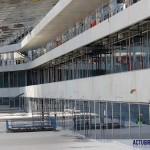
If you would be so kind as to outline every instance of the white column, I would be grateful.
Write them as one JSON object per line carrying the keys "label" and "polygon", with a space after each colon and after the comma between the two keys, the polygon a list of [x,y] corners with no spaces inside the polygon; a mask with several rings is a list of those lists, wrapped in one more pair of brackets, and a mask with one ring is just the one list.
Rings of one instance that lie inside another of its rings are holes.
{"label": "white column", "polygon": [[8,56],[10,63],[9,61],[10,65],[14,65],[14,52],[10,53],[9,52]]}
{"label": "white column", "polygon": [[32,59],[32,50],[28,51],[28,56],[31,61]]}
{"label": "white column", "polygon": [[7,54],[3,54],[2,61],[2,65],[5,66],[6,64],[7,58]]}

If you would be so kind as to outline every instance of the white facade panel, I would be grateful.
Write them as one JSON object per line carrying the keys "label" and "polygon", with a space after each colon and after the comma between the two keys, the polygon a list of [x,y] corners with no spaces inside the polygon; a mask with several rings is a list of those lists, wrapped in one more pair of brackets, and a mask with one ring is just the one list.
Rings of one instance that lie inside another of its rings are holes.
{"label": "white facade panel", "polygon": [[[40,85],[36,85],[18,88],[8,88],[0,89],[0,96],[3,97],[13,97],[20,94],[21,93],[25,93],[24,95],[25,97],[52,98],[68,99],[91,100],[100,100],[119,101],[140,102],[149,102],[150,100],[150,82],[149,78],[150,74],[150,69],[146,69],[148,70],[135,71],[131,72],[123,73],[108,75],[94,77],[82,79],[78,79],[74,80],[55,83],[44,84]],[[134,90],[133,94],[131,91],[134,89]]]}

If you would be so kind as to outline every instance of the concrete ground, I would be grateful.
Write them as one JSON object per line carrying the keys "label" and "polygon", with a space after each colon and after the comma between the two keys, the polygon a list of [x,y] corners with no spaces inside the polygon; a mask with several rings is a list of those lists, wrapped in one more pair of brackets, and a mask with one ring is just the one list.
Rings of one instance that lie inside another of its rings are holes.
{"label": "concrete ground", "polygon": [[130,150],[130,148],[123,145],[121,145],[112,141],[108,142],[105,141],[103,142],[94,141],[85,139],[79,136],[71,134],[70,132],[64,131],[57,131],[53,132],[51,131],[49,132],[40,132],[20,133],[0,133],[0,149],[7,150],[52,150],[75,150],[73,149],[80,150],[113,150]]}
{"label": "concrete ground", "polygon": [[[51,150],[99,150],[133,150],[132,145],[132,141],[125,141],[129,144],[125,145],[127,144],[125,142],[109,140],[103,140],[99,141],[93,140],[89,140],[79,135],[69,131],[65,131],[61,129],[58,130],[60,131],[39,132],[18,133],[6,133],[5,120],[7,117],[2,118],[4,117],[1,116],[0,121],[0,149],[3,150]],[[13,114],[14,118],[20,118],[20,116],[16,117]],[[131,147],[127,146],[128,145],[132,146]],[[8,113],[8,117],[9,119],[9,115]],[[125,144],[121,144],[121,143],[125,143]]]}

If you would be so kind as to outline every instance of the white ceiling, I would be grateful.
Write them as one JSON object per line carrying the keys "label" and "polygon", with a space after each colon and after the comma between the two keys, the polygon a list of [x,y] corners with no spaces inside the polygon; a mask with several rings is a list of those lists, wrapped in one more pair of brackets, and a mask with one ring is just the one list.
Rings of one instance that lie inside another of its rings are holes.
{"label": "white ceiling", "polygon": [[[0,0],[0,44],[2,44],[2,42],[10,37],[12,37],[19,32],[20,29],[25,27],[26,28],[35,27],[41,20],[50,10],[59,0]],[[16,27],[19,23],[20,27]]]}
{"label": "white ceiling", "polygon": [[[0,42],[14,36],[20,29],[15,27],[16,24],[23,24],[24,27],[28,27],[28,28],[37,26],[39,22],[41,22],[47,13],[56,5],[58,1],[62,1],[60,0],[0,0]],[[71,1],[67,7],[60,12],[59,13],[55,18],[51,20],[32,38],[22,47],[20,47],[19,51],[39,48],[39,47],[44,45],[55,38],[57,36],[61,34],[68,29],[73,25],[76,23],[81,21],[90,14],[109,0],[71,0]],[[8,27],[8,31],[1,31],[2,26],[3,27]],[[66,2],[70,0],[65,0],[62,2]]]}
{"label": "white ceiling", "polygon": [[103,4],[107,2],[109,0],[72,0],[72,2],[62,11],[51,21],[32,39],[31,40],[23,49],[23,50],[37,48],[45,44],[51,40],[55,37],[61,34],[68,29],[73,25],[78,22],[79,22],[83,19],[89,15],[99,7]]}

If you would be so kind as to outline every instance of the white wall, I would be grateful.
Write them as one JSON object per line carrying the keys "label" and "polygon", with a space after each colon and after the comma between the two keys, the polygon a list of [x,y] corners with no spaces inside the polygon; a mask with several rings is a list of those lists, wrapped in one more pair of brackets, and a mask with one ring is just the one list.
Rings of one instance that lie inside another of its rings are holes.
{"label": "white wall", "polygon": [[[77,36],[69,41],[63,44],[49,52],[43,55],[32,62],[28,64],[24,64],[17,66],[17,65],[12,67],[10,66],[0,67],[0,72],[7,71],[11,71],[31,69],[36,67],[47,62],[63,55],[67,53],[77,49],[88,44],[103,38],[106,36],[125,28],[128,26],[132,25],[146,18],[150,17],[150,10],[149,8],[150,4],[150,0],[141,0],[141,1],[131,6],[125,10],[110,18],[101,23],[94,27]],[[0,47],[0,53],[2,49]]]}
{"label": "white wall", "polygon": [[[25,39],[21,42],[21,46],[22,48],[27,47],[24,49],[28,48],[29,45],[32,45],[35,47],[38,47],[35,45],[42,45],[40,44],[43,40],[44,38],[46,41],[45,37],[51,34],[50,31],[43,36],[41,35],[44,33],[44,29],[50,24],[52,24],[52,22],[56,17],[57,16],[73,1],[71,0],[60,0],[50,11],[40,22],[32,31],[31,34],[28,34]],[[33,46],[29,46],[31,47]]]}
{"label": "white wall", "polygon": [[[114,74],[88,78],[82,79],[78,79],[74,80],[55,83],[51,83],[47,84],[30,86],[26,87],[18,88],[14,88],[0,89],[0,96],[3,97],[13,97],[21,93],[25,93],[24,96],[27,97],[32,97],[53,98],[62,98],[71,99],[98,100],[103,100],[120,101],[141,102],[149,102],[150,100],[150,79],[149,81],[150,73],[150,69],[138,71]],[[131,89],[136,89],[136,91],[131,94]]]}

